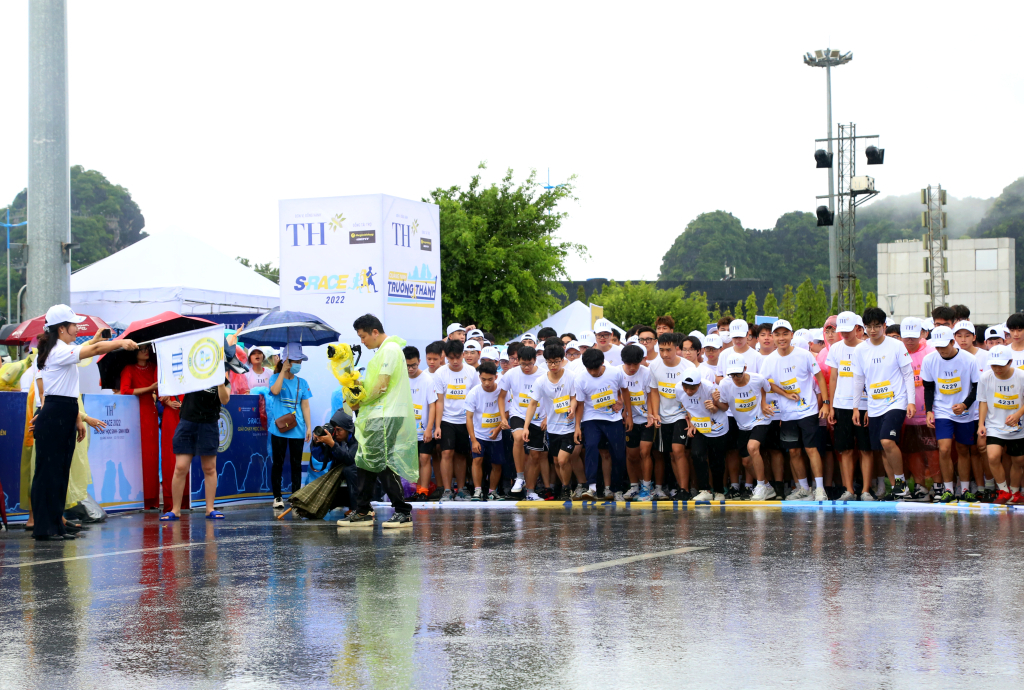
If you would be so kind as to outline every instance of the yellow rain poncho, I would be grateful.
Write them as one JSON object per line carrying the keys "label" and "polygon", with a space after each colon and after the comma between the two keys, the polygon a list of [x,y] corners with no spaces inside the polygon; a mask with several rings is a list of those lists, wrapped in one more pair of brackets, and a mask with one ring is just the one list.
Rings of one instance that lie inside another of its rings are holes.
{"label": "yellow rain poncho", "polygon": [[416,481],[419,473],[417,432],[410,387],[403,351],[407,341],[391,335],[384,342],[367,365],[363,381],[364,394],[355,423],[356,436],[359,446],[355,461],[357,467],[374,472],[380,472],[388,468],[409,481]]}

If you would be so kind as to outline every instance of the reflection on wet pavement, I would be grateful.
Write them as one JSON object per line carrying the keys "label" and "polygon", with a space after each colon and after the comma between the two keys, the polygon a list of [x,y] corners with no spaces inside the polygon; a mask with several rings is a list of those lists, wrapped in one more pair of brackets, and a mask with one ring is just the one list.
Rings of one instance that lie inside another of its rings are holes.
{"label": "reflection on wet pavement", "polygon": [[[416,511],[414,530],[338,530],[332,524],[273,520],[269,508],[228,510],[228,521],[212,524],[195,515],[168,526],[152,515],[117,516],[73,543],[36,543],[13,533],[0,542],[0,613],[5,642],[0,648],[1,687],[202,687],[248,684],[258,687],[573,687],[614,684],[624,687],[918,686],[970,682],[972,688],[1017,686],[1023,670],[1024,634],[1019,623],[1024,590],[1020,574],[1024,514],[896,514],[701,510],[681,512],[619,511]],[[687,547],[703,547],[578,573],[561,570]]]}

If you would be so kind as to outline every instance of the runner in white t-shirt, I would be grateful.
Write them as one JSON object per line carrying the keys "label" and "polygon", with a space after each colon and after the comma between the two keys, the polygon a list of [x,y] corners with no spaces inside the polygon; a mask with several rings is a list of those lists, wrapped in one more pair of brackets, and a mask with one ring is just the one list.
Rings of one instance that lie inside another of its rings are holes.
{"label": "runner in white t-shirt", "polygon": [[[902,453],[899,446],[904,421],[915,414],[915,382],[912,358],[902,341],[886,336],[885,312],[880,308],[870,307],[864,311],[863,320],[868,339],[856,348],[852,361],[855,395],[866,389],[868,400],[868,428],[873,450],[883,450],[883,461],[893,483],[889,496],[890,500],[906,500],[912,497],[905,479]],[[862,424],[860,410],[853,410],[854,425]]]}
{"label": "runner in white t-shirt", "polygon": [[[473,388],[468,395],[465,403],[467,432],[471,439],[473,452],[472,475],[475,486],[472,501],[501,500],[496,492],[501,476],[502,466],[504,462],[504,445],[501,438],[500,412],[497,399],[505,394],[497,386],[498,371],[495,361],[482,361],[477,371],[481,384]],[[485,498],[483,491],[483,470],[485,462],[490,465],[489,492]]]}
{"label": "runner in white t-shirt", "polygon": [[429,373],[420,369],[419,349],[413,346],[407,346],[402,350],[405,357],[411,392],[415,419],[417,427],[419,478],[415,495],[411,500],[424,501],[428,500],[432,468],[431,463],[434,445],[432,434],[434,423],[433,415],[438,397],[436,392],[434,379]]}
{"label": "runner in white t-shirt", "polygon": [[[731,345],[720,353],[715,370],[715,381],[719,383],[726,377],[722,364],[734,354],[743,355],[748,373],[760,373],[764,359],[751,345],[751,328],[744,319],[734,319],[729,324],[728,329]],[[726,493],[727,500],[748,499],[752,496],[752,483],[748,472],[746,476],[746,486],[741,489],[740,476],[741,456],[737,449],[738,438],[737,427],[732,410],[727,410],[730,428],[728,445],[727,464],[730,485]]]}
{"label": "runner in white t-shirt", "polygon": [[697,487],[700,491],[692,500],[699,501],[723,501],[725,497],[724,488],[725,457],[727,451],[728,417],[725,410],[719,409],[720,393],[716,385],[702,378],[695,368],[687,371],[677,385],[677,395],[687,421],[687,435],[691,443],[691,453]]}
{"label": "runner in white t-shirt", "polygon": [[[438,368],[433,375],[437,397],[434,419],[434,439],[441,442],[441,483],[443,490],[441,501],[460,500],[470,500],[462,488],[465,484],[467,460],[472,456],[471,444],[465,421],[465,401],[469,391],[480,383],[475,369],[465,364],[463,357],[464,346],[461,340],[451,339],[446,342],[444,350],[448,364]],[[458,483],[457,493],[453,496],[452,488],[453,473]]]}
{"label": "runner in white t-shirt", "polygon": [[621,366],[621,354],[622,346],[613,343],[613,325],[609,320],[601,318],[596,320],[594,324],[594,333],[596,340],[596,348],[600,350],[603,354],[605,359],[605,363],[616,367]]}
{"label": "runner in white t-shirt", "polygon": [[838,314],[836,330],[841,339],[832,344],[826,357],[826,366],[830,367],[829,386],[829,397],[833,402],[829,421],[834,431],[834,448],[840,457],[840,471],[845,490],[839,500],[844,501],[858,500],[854,480],[855,472],[854,455],[855,449],[859,454],[863,485],[860,501],[875,501],[870,489],[874,475],[874,461],[868,429],[865,425],[853,425],[853,409],[857,407],[863,414],[867,409],[867,396],[862,390],[858,395],[854,390],[853,353],[863,340],[864,330],[859,324],[859,317],[852,312],[846,311]]}
{"label": "runner in white t-shirt", "polygon": [[951,327],[938,326],[930,333],[929,344],[935,349],[925,356],[921,364],[920,375],[923,386],[927,425],[935,429],[944,490],[938,499],[942,504],[956,501],[952,449],[955,440],[958,454],[958,469],[961,479],[961,493],[969,490],[970,464],[970,446],[975,444],[977,425],[971,413],[977,394],[978,374],[973,356],[957,347]]}
{"label": "runner in white t-shirt", "polygon": [[653,489],[652,475],[653,471],[653,463],[652,452],[657,430],[648,416],[649,397],[654,395],[651,391],[651,372],[648,366],[643,365],[645,354],[643,348],[638,345],[625,346],[621,354],[623,361],[621,369],[625,380],[625,387],[629,392],[634,427],[626,434],[627,473],[630,480],[630,488],[624,495],[625,500],[648,501]]}
{"label": "runner in white t-shirt", "polygon": [[650,364],[650,388],[658,394],[650,396],[648,414],[659,430],[656,448],[659,453],[654,455],[654,489],[651,494],[651,500],[669,500],[662,488],[663,463],[659,474],[659,457],[662,453],[671,455],[673,470],[680,488],[676,500],[692,500],[689,492],[690,482],[685,415],[677,395],[677,385],[687,371],[695,367],[692,363],[679,357],[674,333],[664,333],[658,337],[660,358]]}
{"label": "runner in white t-shirt", "polygon": [[536,482],[541,469],[541,462],[546,462],[546,448],[544,432],[541,426],[547,417],[542,410],[528,427],[525,414],[531,400],[530,393],[534,384],[543,374],[536,365],[537,353],[533,347],[523,345],[518,352],[520,366],[507,373],[498,384],[500,389],[509,394],[510,404],[503,395],[499,399],[499,407],[502,417],[502,429],[512,429],[513,441],[513,454],[517,476],[511,492],[517,494],[526,491],[526,500],[542,500],[535,491]]}
{"label": "runner in white t-shirt", "polygon": [[[970,321],[964,320],[956,323],[953,327],[955,337],[960,349],[972,355],[974,359],[979,381],[981,376],[988,368],[989,351],[976,346],[975,342],[978,336],[973,325]],[[988,463],[984,440],[976,438],[976,443],[970,447],[971,453],[971,465],[977,487],[983,487],[985,482],[985,471]],[[975,492],[969,491],[959,493],[958,499],[965,502],[975,502],[979,499]],[[978,417],[978,403],[976,399],[970,410],[972,420],[977,421]]]}
{"label": "runner in white t-shirt", "polygon": [[767,440],[773,409],[767,404],[766,394],[772,387],[762,375],[748,373],[746,362],[742,354],[733,353],[725,364],[726,377],[719,385],[720,398],[717,404],[721,410],[731,410],[737,427],[737,449],[745,463],[745,470],[756,477],[757,485],[750,499],[760,501],[773,499],[777,496],[776,491],[766,480],[765,469],[760,450],[763,443]]}
{"label": "runner in white t-shirt", "polygon": [[[1021,418],[1024,413],[1024,372],[1013,366],[1014,352],[1007,346],[998,346],[989,350],[989,370],[982,375],[978,389],[979,412],[978,439],[986,439],[989,469],[996,482],[998,492],[994,502],[998,504],[1024,503],[1024,496],[1021,492],[1022,473],[1024,473],[1024,435],[1021,424]],[[1008,478],[1002,463],[1004,454],[1010,458],[1011,466]]]}
{"label": "runner in white t-shirt", "polygon": [[562,485],[560,501],[572,501],[571,481],[572,477],[571,457],[576,447],[574,436],[575,428],[575,400],[574,375],[564,370],[564,345],[551,341],[544,350],[546,372],[536,379],[528,395],[530,399],[525,414],[526,423],[530,423],[539,407],[548,439],[548,448],[555,460],[555,468]]}
{"label": "runner in white t-shirt", "polygon": [[582,496],[582,501],[597,500],[597,482],[600,463],[599,445],[603,439],[607,442],[612,460],[611,491],[621,491],[626,468],[625,432],[632,428],[632,415],[627,415],[624,420],[621,410],[630,404],[630,393],[625,387],[625,379],[621,369],[605,364],[603,352],[596,348],[591,348],[584,353],[582,359],[585,369],[575,380],[576,401],[575,442],[584,444],[586,480],[589,486]]}

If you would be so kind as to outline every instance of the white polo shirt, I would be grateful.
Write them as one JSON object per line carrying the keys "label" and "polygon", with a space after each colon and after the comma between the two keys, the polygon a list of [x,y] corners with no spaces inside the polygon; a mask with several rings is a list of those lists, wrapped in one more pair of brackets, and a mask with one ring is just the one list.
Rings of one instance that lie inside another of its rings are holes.
{"label": "white polo shirt", "polygon": [[42,370],[42,376],[45,396],[56,395],[77,398],[80,392],[79,377],[77,366],[80,360],[81,345],[70,345],[58,339],[46,358],[45,366]]}

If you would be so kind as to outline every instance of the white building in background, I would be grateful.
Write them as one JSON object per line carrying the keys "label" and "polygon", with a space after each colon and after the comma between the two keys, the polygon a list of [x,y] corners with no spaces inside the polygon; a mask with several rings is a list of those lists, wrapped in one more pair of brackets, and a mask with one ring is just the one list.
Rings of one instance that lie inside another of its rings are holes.
{"label": "white building in background", "polygon": [[[946,300],[947,305],[963,304],[971,308],[971,321],[976,324],[993,324],[1002,322],[1015,310],[1015,241],[1011,238],[993,238],[989,239],[957,239],[948,241],[948,248],[944,253],[947,265],[945,275],[949,291]],[[928,273],[924,270],[928,253],[921,240],[907,240],[877,245],[878,303],[888,314],[890,307],[886,295],[896,293],[894,318],[898,321],[906,316],[926,317],[926,304],[931,300],[927,289]]]}

